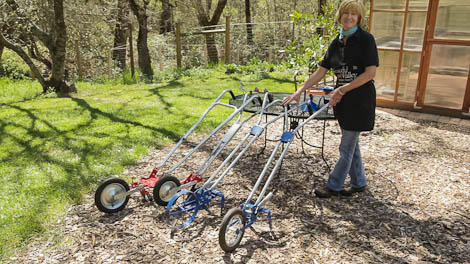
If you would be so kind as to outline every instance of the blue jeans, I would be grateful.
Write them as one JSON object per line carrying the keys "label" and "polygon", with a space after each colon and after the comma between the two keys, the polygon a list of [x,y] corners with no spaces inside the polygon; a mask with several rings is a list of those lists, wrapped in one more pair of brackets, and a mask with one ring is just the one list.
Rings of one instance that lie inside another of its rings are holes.
{"label": "blue jeans", "polygon": [[329,176],[327,187],[332,190],[336,191],[340,191],[344,189],[343,186],[348,173],[351,178],[351,187],[356,188],[367,186],[364,167],[362,161],[359,144],[359,136],[360,132],[356,131],[351,131],[342,129],[342,133],[341,142],[339,148],[340,156],[333,171]]}

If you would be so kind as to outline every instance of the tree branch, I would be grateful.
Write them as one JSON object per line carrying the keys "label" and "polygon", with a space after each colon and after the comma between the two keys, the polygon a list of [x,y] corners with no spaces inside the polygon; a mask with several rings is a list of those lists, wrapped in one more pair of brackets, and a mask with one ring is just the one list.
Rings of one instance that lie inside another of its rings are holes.
{"label": "tree branch", "polygon": [[[39,28],[38,26],[31,22],[30,29],[31,33],[35,36],[42,42],[43,42],[46,47],[50,50],[54,48],[54,43],[52,37],[47,33]],[[19,7],[15,0],[6,0],[6,2],[15,13],[20,17],[27,17],[21,13],[19,10]]]}
{"label": "tree branch", "polygon": [[40,83],[44,90],[46,89],[47,85],[45,80],[40,73],[37,67],[36,67],[31,59],[21,47],[17,46],[10,42],[4,37],[2,33],[0,33],[0,44],[13,51],[22,58],[24,62],[28,65],[33,75],[33,77],[37,79]]}
{"label": "tree branch", "polygon": [[138,6],[136,2],[134,1],[136,0],[129,0],[130,6],[135,16],[139,17],[139,12],[141,8],[142,7]]}
{"label": "tree branch", "polygon": [[194,0],[196,1],[191,1],[191,2],[196,10],[197,12],[197,17],[200,24],[200,25],[205,26],[206,26],[210,25],[208,16],[205,10],[201,0]]}
{"label": "tree branch", "polygon": [[34,42],[30,44],[29,49],[29,53],[31,58],[43,63],[50,71],[52,69],[52,65],[51,61],[50,61],[41,54],[36,44]]}
{"label": "tree branch", "polygon": [[208,15],[210,13],[212,6],[212,0],[206,0],[206,2],[207,10],[206,8]]}
{"label": "tree branch", "polygon": [[217,24],[219,20],[221,15],[222,15],[224,9],[227,2],[227,0],[219,0],[217,4],[217,6],[214,12],[212,19],[210,20],[210,24],[213,25]]}

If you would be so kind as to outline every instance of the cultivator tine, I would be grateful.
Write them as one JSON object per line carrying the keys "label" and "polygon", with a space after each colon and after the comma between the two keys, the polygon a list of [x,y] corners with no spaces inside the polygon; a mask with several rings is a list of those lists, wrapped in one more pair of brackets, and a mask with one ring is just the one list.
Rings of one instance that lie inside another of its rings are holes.
{"label": "cultivator tine", "polygon": [[218,192],[215,194],[221,198],[221,203],[220,207],[221,209],[221,213],[223,212],[225,201],[224,195],[220,192],[219,191],[215,191]]}
{"label": "cultivator tine", "polygon": [[225,202],[225,198],[223,194],[219,191],[215,190],[210,190],[206,192],[208,192],[208,196],[209,198],[205,201],[208,205],[210,203],[211,199],[211,198],[215,198],[217,196],[221,198],[221,205],[220,203],[221,213],[222,213],[224,208]]}
{"label": "cultivator tine", "polygon": [[270,230],[272,230],[272,222],[271,211],[269,209],[263,208],[263,212],[267,213],[267,217]]}

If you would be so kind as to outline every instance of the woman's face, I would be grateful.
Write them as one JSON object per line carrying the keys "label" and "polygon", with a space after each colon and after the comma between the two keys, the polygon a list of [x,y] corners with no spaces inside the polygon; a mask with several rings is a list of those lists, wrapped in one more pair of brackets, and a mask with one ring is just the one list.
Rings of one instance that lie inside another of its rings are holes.
{"label": "woman's face", "polygon": [[355,12],[351,10],[348,10],[343,13],[341,17],[341,23],[344,29],[347,30],[348,30],[354,27],[358,23],[359,15]]}

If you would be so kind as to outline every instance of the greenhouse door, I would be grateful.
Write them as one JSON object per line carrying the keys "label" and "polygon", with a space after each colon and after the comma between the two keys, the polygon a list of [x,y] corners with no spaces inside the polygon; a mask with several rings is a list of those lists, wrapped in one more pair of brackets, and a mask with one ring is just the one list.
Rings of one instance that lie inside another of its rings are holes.
{"label": "greenhouse door", "polygon": [[377,101],[418,108],[423,107],[427,109],[439,109],[451,112],[468,112],[470,104],[470,83],[469,79],[470,65],[470,18],[470,0],[371,0],[370,29],[376,39],[379,54],[380,64],[376,75]]}
{"label": "greenhouse door", "polygon": [[448,109],[452,109],[468,113],[470,104],[470,83],[469,79],[470,67],[470,31],[469,27],[470,21],[470,1],[466,0],[431,0],[430,2],[427,26],[424,42],[424,55],[421,60],[421,64],[419,86],[417,96],[417,106],[429,106]]}

